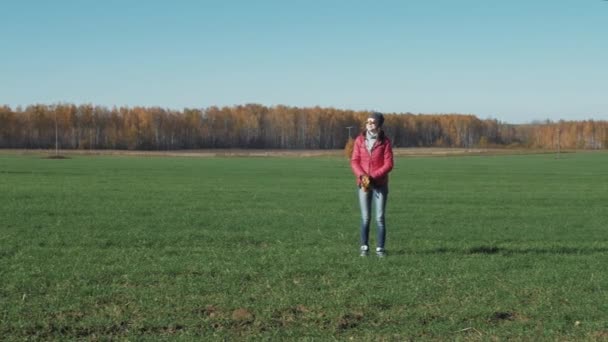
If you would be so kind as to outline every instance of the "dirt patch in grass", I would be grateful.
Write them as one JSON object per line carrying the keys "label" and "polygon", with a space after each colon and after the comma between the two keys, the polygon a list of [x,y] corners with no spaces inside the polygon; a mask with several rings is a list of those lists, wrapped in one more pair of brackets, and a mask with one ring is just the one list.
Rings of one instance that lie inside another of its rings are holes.
{"label": "dirt patch in grass", "polygon": [[489,317],[488,321],[494,324],[498,324],[503,322],[512,321],[526,322],[530,319],[516,312],[510,311],[497,311],[493,313]]}
{"label": "dirt patch in grass", "polygon": [[602,331],[598,331],[591,334],[591,335],[594,340],[603,341],[608,341],[608,330],[604,330]]}
{"label": "dirt patch in grass", "polygon": [[498,322],[508,320],[514,320],[515,316],[515,313],[511,312],[507,312],[497,311],[499,312],[494,312],[490,317],[490,321],[494,322]]}
{"label": "dirt patch in grass", "polygon": [[231,316],[233,321],[234,321],[238,324],[243,325],[249,324],[253,322],[255,318],[254,314],[252,312],[245,308],[239,308],[233,311]]}
{"label": "dirt patch in grass", "polygon": [[220,318],[224,315],[220,309],[213,305],[208,305],[203,308],[198,310],[197,310],[203,317],[213,319]]}
{"label": "dirt patch in grass", "polygon": [[353,313],[348,313],[341,316],[338,320],[336,328],[339,331],[343,331],[349,329],[355,328],[356,327],[362,322],[364,317],[363,313],[359,312],[351,312]]}
{"label": "dirt patch in grass", "polygon": [[274,313],[272,319],[278,326],[287,326],[293,323],[304,320],[303,316],[310,312],[308,308],[302,305],[298,305],[294,307],[285,308],[287,309],[280,310]]}

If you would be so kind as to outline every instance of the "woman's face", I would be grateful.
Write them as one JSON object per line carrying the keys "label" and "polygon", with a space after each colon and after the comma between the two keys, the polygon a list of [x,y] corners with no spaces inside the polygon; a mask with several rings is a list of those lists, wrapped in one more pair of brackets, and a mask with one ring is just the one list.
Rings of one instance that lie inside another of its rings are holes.
{"label": "woman's face", "polygon": [[378,132],[376,131],[378,130],[376,121],[374,119],[368,118],[366,121],[366,129],[371,132],[374,133]]}

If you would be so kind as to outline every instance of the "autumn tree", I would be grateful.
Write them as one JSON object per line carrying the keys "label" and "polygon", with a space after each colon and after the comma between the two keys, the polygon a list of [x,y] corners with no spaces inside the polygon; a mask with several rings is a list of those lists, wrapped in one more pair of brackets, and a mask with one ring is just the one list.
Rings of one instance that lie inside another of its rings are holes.
{"label": "autumn tree", "polygon": [[[343,149],[350,137],[347,127],[353,127],[355,137],[363,128],[363,122],[369,112],[317,107],[303,108],[280,105],[271,107],[255,104],[233,106],[200,108],[186,108],[180,111],[155,107],[115,107],[109,108],[89,104],[75,105],[71,104],[37,105],[13,109],[8,106],[0,106],[0,148],[53,148],[56,140],[61,149],[134,149],[159,150],[213,148],[323,149]],[[554,149],[558,146],[565,149],[603,149],[608,147],[608,121],[583,121],[535,122],[523,125],[514,125],[490,119],[482,121],[473,115],[451,114],[439,114],[385,113],[385,131],[396,147],[491,147],[498,146]]]}

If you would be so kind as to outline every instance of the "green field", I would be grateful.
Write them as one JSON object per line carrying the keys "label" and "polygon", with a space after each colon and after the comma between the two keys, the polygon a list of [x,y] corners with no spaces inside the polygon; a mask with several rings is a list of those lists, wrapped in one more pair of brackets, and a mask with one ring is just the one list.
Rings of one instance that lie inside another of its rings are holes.
{"label": "green field", "polygon": [[347,160],[335,157],[295,158],[181,158],[105,156],[74,156],[60,161],[34,155],[0,154],[0,340],[216,339],[407,340],[608,340],[608,152],[509,156],[411,157],[395,159],[387,211],[387,259],[358,257],[359,213],[353,178]]}

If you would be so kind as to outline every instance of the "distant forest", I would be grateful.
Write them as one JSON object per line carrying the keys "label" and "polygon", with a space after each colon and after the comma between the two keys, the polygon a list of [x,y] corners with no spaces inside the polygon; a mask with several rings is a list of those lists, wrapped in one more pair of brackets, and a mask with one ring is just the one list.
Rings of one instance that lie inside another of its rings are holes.
{"label": "distant forest", "polygon": [[[344,147],[349,139],[359,133],[368,112],[316,107],[302,108],[279,105],[270,107],[255,104],[197,109],[172,110],[156,107],[109,107],[90,105],[57,104],[53,105],[36,105],[13,109],[8,106],[0,106],[0,148],[46,149],[55,147],[56,141],[60,149],[96,149],[163,150],[228,148],[255,149],[339,149]],[[482,120],[473,115],[439,114],[386,113],[384,128],[396,147],[494,147],[586,149],[604,149],[608,147],[608,121],[550,121],[519,125],[510,124],[491,119]]]}

